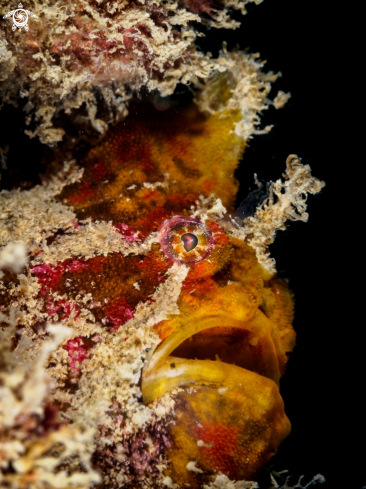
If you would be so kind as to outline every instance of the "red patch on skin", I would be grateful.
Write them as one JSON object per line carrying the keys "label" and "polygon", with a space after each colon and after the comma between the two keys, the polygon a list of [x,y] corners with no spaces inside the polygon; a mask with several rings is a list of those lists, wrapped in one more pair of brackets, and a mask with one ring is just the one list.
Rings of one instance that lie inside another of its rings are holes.
{"label": "red patch on skin", "polygon": [[105,180],[107,176],[109,171],[104,162],[100,159],[98,162],[91,167],[92,172],[94,179],[96,182],[100,182]]}
{"label": "red patch on skin", "polygon": [[[36,277],[41,285],[40,295],[43,299],[44,309],[50,316],[57,314],[61,320],[73,315],[76,321],[80,314],[80,310],[84,308],[92,310],[94,317],[108,328],[112,332],[116,331],[129,320],[133,318],[138,304],[155,302],[151,297],[157,286],[166,280],[166,273],[170,265],[158,251],[152,251],[146,256],[132,256],[124,257],[117,253],[106,256],[98,256],[87,260],[81,259],[68,259],[54,266],[49,264],[38,265],[31,270]],[[85,303],[80,303],[81,298],[86,294],[91,294],[92,300]],[[60,299],[53,297],[54,292],[59,293]],[[134,287],[133,283],[138,283],[140,287]],[[66,294],[67,298],[61,298]]]}
{"label": "red patch on skin", "polygon": [[89,348],[84,342],[82,336],[78,337],[70,340],[65,344],[64,349],[68,351],[71,367],[75,373],[80,373],[79,364],[86,359]]}
{"label": "red patch on skin", "polygon": [[135,38],[139,33],[134,26],[132,28],[125,30],[123,35],[123,39],[126,50],[131,51],[136,43]]}
{"label": "red patch on skin", "polygon": [[141,140],[128,125],[125,128],[125,134],[123,144],[118,146],[117,150],[116,159],[111,165],[111,167],[115,166],[116,170],[120,170],[120,162],[131,161],[135,161],[135,167],[140,169],[145,172],[149,176],[157,172],[156,166],[152,159],[150,148],[146,145],[140,144]]}
{"label": "red patch on skin", "polygon": [[157,230],[161,226],[165,220],[170,218],[172,216],[172,212],[168,210],[164,207],[156,207],[155,209],[147,213],[144,217],[139,219],[136,223],[136,227],[142,230],[141,233],[144,240],[152,232]]}
{"label": "red patch on skin", "polygon": [[79,272],[88,267],[88,264],[85,263],[79,260],[74,260],[72,261],[71,262],[71,258],[69,262],[69,260],[65,260],[64,265],[65,263],[66,271],[73,272]]}
{"label": "red patch on skin", "polygon": [[214,1],[210,0],[184,0],[184,6],[193,13],[200,15],[204,13],[209,14],[207,15],[213,16],[213,13],[217,11],[216,10],[218,6]]}
{"label": "red patch on skin", "polygon": [[207,277],[208,275],[212,275],[215,271],[217,267],[216,263],[213,261],[209,261],[210,257],[207,257],[209,258],[199,263],[192,265],[189,272],[189,277],[194,279],[198,279],[201,277]]}
{"label": "red patch on skin", "polygon": [[185,208],[189,209],[191,205],[194,205],[199,196],[195,194],[190,194],[186,196],[183,196],[179,194],[174,194],[166,196],[166,203],[164,207],[157,207],[147,213],[141,218],[137,220],[135,226],[141,233],[144,240],[150,233],[159,229],[163,225],[164,221],[170,219],[174,216],[180,214],[181,210]]}
{"label": "red patch on skin", "polygon": [[[143,260],[136,260],[135,265],[134,265],[137,269],[142,270],[141,280],[147,281],[156,285],[163,280],[165,281],[167,277],[166,274],[167,271],[171,265],[170,260],[165,259],[157,260],[152,254],[148,254]],[[156,301],[149,297],[146,297],[145,301],[154,302]]]}
{"label": "red patch on skin", "polygon": [[201,440],[208,445],[213,443],[213,447],[206,447],[204,446],[200,448],[210,460],[214,468],[224,473],[230,478],[236,479],[239,474],[240,467],[238,467],[236,462],[238,450],[241,448],[238,444],[238,436],[240,433],[240,429],[234,426],[230,426],[210,421],[201,423],[202,428],[200,428],[195,424],[191,427],[198,441]]}
{"label": "red patch on skin", "polygon": [[139,235],[140,237],[140,232],[133,229],[126,224],[122,223],[118,224],[114,224],[114,226],[117,230],[119,232],[124,236],[125,241],[132,243],[135,242],[139,242],[140,240]]}
{"label": "red patch on skin", "polygon": [[159,193],[155,190],[157,189],[144,189],[143,199],[145,200],[149,200],[156,199],[158,196],[159,198]]}
{"label": "red patch on skin", "polygon": [[194,291],[195,296],[201,296],[203,298],[212,294],[213,290],[217,289],[217,284],[211,277],[207,277],[203,280],[191,279],[189,273],[183,283],[182,289],[189,292]]}
{"label": "red patch on skin", "polygon": [[68,197],[68,201],[73,204],[79,203],[91,198],[97,193],[97,189],[94,189],[90,188],[90,183],[87,181],[83,181],[80,185],[76,194],[72,195]]}
{"label": "red patch on skin", "polygon": [[210,230],[213,232],[215,239],[216,246],[222,245],[223,246],[227,245],[229,241],[228,236],[225,232],[215,221],[211,220],[210,220],[206,222],[206,223]]}
{"label": "red patch on skin", "polygon": [[[85,263],[81,262],[80,263],[84,264],[86,269],[87,267],[91,272],[96,273],[102,273],[103,269],[103,268],[108,262],[108,257],[101,256],[97,256],[88,260]],[[73,271],[75,270],[70,270]]]}
{"label": "red patch on skin", "polygon": [[207,179],[206,181],[205,179],[202,185],[202,188],[206,196],[207,195],[208,195],[215,192],[215,187],[216,185],[214,181],[210,180]]}
{"label": "red patch on skin", "polygon": [[77,304],[70,302],[64,301],[66,300],[61,299],[57,301],[53,301],[50,299],[47,306],[47,312],[50,316],[56,313],[60,315],[60,320],[70,316],[73,311],[74,313],[74,319],[76,320],[80,314],[80,310]]}
{"label": "red patch on skin", "polygon": [[170,325],[170,327],[166,325],[168,321],[163,320],[153,326],[153,330],[157,333],[161,341],[158,346],[172,333],[173,329]]}
{"label": "red patch on skin", "polygon": [[31,271],[37,278],[39,283],[42,284],[41,292],[41,296],[44,296],[48,290],[55,291],[58,286],[63,273],[64,273],[64,269],[63,265],[56,267],[51,266],[53,265],[45,264],[32,267]]}
{"label": "red patch on skin", "polygon": [[182,209],[189,209],[191,205],[194,205],[197,200],[198,200],[199,196],[198,194],[190,194],[186,195],[176,194],[171,194],[167,196],[167,200],[169,208],[174,212],[178,213],[182,211]]}
{"label": "red patch on skin", "polygon": [[119,298],[106,307],[105,310],[107,319],[113,324],[113,328],[110,330],[114,332],[118,330],[120,326],[125,324],[128,320],[133,319],[136,308],[129,305],[125,298]]}
{"label": "red patch on skin", "polygon": [[58,263],[56,267],[52,266],[54,265],[46,264],[38,265],[32,268],[31,271],[37,278],[39,283],[43,286],[41,290],[41,296],[45,295],[47,291],[55,292],[59,288],[62,276],[66,271],[75,272],[79,272],[88,267],[88,265],[83,262],[79,260],[68,259]]}
{"label": "red patch on skin", "polygon": [[43,430],[43,434],[46,434],[51,431],[58,430],[61,426],[67,423],[64,421],[57,421],[59,412],[57,407],[49,403],[47,403],[44,408],[44,417],[41,424]]}

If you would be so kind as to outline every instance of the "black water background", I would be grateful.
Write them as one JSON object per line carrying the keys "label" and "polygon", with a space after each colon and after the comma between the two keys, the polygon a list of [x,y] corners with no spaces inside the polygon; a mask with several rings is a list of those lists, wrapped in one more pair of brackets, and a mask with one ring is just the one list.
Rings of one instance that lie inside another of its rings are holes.
{"label": "black water background", "polygon": [[[349,20],[345,7],[341,13],[330,2],[294,2],[290,0],[265,1],[259,6],[250,5],[239,29],[225,36],[229,50],[238,45],[258,53],[266,60],[268,69],[282,72],[282,78],[274,85],[273,97],[278,89],[291,92],[292,96],[286,107],[278,111],[272,108],[263,114],[262,125],[275,124],[269,135],[257,136],[251,141],[236,175],[240,182],[238,205],[254,187],[253,174],[264,180],[277,180],[283,171],[287,155],[295,153],[311,166],[314,175],[327,183],[320,195],[308,197],[309,222],[292,222],[285,232],[279,232],[271,251],[277,262],[277,270],[288,282],[295,294],[297,345],[291,357],[286,374],[280,382],[287,413],[292,423],[292,432],[272,462],[274,470],[288,469],[293,476],[305,475],[304,482],[319,472],[326,477],[325,488],[362,488],[366,480],[364,398],[362,385],[365,374],[363,347],[356,344],[363,341],[362,318],[355,319],[354,308],[358,308],[356,287],[349,275],[350,270],[357,267],[357,245],[352,249],[351,231],[344,224],[355,209],[356,191],[349,171],[355,167],[350,157],[344,158],[344,146],[349,119],[345,118],[346,101],[341,96],[348,88],[342,73],[342,64],[348,55],[345,45],[348,36],[339,33]],[[219,38],[208,34],[201,46],[216,55],[220,47]]]}

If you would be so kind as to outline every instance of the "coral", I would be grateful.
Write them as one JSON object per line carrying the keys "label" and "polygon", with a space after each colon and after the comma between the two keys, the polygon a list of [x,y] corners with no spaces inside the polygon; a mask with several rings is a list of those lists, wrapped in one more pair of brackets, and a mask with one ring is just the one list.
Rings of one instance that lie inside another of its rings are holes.
{"label": "coral", "polygon": [[[158,421],[148,426],[142,428],[135,433],[123,436],[120,443],[108,445],[97,454],[95,456],[94,462],[101,470],[103,475],[110,480],[108,487],[119,487],[133,483],[142,485],[148,473],[149,483],[158,486],[161,481],[161,472],[167,461],[165,454],[166,448],[170,448],[170,443],[168,437],[167,429],[163,422]],[[116,415],[123,414],[118,406],[114,404],[113,409]],[[115,478],[111,478],[111,473],[115,474]]]}
{"label": "coral", "polygon": [[0,252],[0,279],[2,278],[3,274],[2,270],[9,269],[16,273],[18,273],[24,268],[28,261],[24,244],[20,243],[8,243]]}
{"label": "coral", "polygon": [[1,224],[0,233],[0,247],[6,246],[9,242],[24,242],[31,250],[37,251],[33,247],[40,243],[59,229],[67,228],[72,225],[74,214],[71,209],[68,209],[54,201],[54,196],[61,191],[59,190],[64,186],[79,179],[83,173],[75,169],[72,162],[68,162],[58,174],[44,185],[36,187],[26,192],[21,192],[18,190],[0,192],[0,220]]}
{"label": "coral", "polygon": [[275,260],[269,257],[268,246],[274,241],[277,230],[282,230],[286,229],[285,223],[288,219],[293,221],[300,220],[305,222],[309,219],[306,210],[306,199],[308,194],[318,194],[325,185],[325,183],[311,176],[311,170],[309,165],[302,165],[300,159],[295,155],[290,155],[287,159],[286,163],[285,182],[278,180],[270,185],[269,190],[269,197],[258,207],[254,216],[250,216],[245,219],[245,224],[238,236],[245,238],[256,251],[258,260],[264,267],[272,273],[275,273]]}
{"label": "coral", "polygon": [[318,483],[324,483],[326,478],[320,474],[318,474],[312,478],[313,479],[304,486],[301,485],[301,481],[304,476],[301,476],[296,484],[289,486],[288,483],[291,476],[287,476],[284,484],[280,486],[278,481],[276,481],[275,477],[282,478],[282,474],[288,472],[287,470],[280,472],[271,472],[271,481],[274,485],[269,488],[272,489],[306,489],[311,486]]}
{"label": "coral", "polygon": [[[260,73],[263,65],[252,56],[241,53],[227,53],[225,48],[217,60],[199,51],[195,44],[198,34],[192,22],[205,24],[211,27],[236,28],[240,23],[231,20],[228,14],[229,9],[237,9],[246,14],[245,5],[251,1],[257,4],[262,0],[211,0],[153,1],[144,2],[134,1],[117,2],[88,0],[83,2],[64,2],[60,0],[47,0],[41,3],[35,2],[26,6],[38,16],[29,20],[29,31],[12,31],[10,20],[2,23],[0,47],[0,95],[4,102],[16,105],[20,97],[27,99],[25,109],[28,114],[26,121],[33,128],[26,131],[30,137],[38,136],[43,143],[54,145],[65,135],[64,115],[71,116],[80,136],[91,133],[94,140],[104,134],[109,124],[125,117],[134,93],[144,88],[149,91],[158,90],[162,96],[172,94],[179,82],[204,87],[204,95],[198,97],[202,108],[212,107],[212,100],[205,101],[207,84],[203,82],[214,72],[214,78],[224,71],[228,73],[228,85],[233,91],[230,106],[239,107],[243,114],[243,121],[237,123],[236,132],[248,138],[259,121],[257,113],[269,106],[267,96],[271,83],[278,75]],[[280,92],[273,103],[276,108],[281,108],[289,96]],[[1,5],[0,15],[4,15],[10,7]]]}
{"label": "coral", "polygon": [[[216,478],[210,485],[203,486],[203,489],[259,489],[258,483],[253,482],[249,482],[243,481],[233,482],[228,479],[225,475],[220,474]],[[274,485],[268,489],[305,489],[309,487],[314,484],[321,483],[325,482],[325,478],[319,474],[317,475],[305,486],[300,485],[303,476],[301,476],[298,482],[293,486],[288,486],[289,477],[287,477],[285,483],[281,487],[274,477],[282,477],[280,475],[288,471],[284,471],[279,473],[273,472],[271,474],[271,480]]]}
{"label": "coral", "polygon": [[[266,228],[274,235],[277,226],[283,227],[286,217],[293,217],[292,201],[304,217],[306,192],[314,193],[322,187],[311,177],[309,169],[296,162],[289,167],[289,183],[282,189],[277,182],[267,202],[242,227],[232,218],[238,184],[233,176],[244,149],[249,133],[237,129],[246,116],[253,128],[257,120],[251,116],[264,107],[261,103],[249,113],[242,105],[230,102],[235,94],[228,71],[205,86],[206,94],[214,94],[215,104],[210,113],[202,113],[196,105],[188,105],[184,110],[159,112],[145,103],[136,104],[126,121],[115,125],[101,142],[79,161],[80,167],[68,162],[52,177],[45,178],[43,185],[27,191],[1,192],[0,199],[7,207],[0,225],[1,246],[5,248],[12,241],[24,242],[30,262],[19,274],[7,269],[0,281],[0,306],[5,313],[18,306],[17,329],[21,344],[32,361],[41,357],[53,384],[43,394],[44,401],[56,406],[69,423],[55,430],[73,429],[87,437],[84,464],[91,453],[95,467],[101,471],[101,487],[185,487],[256,487],[243,481],[253,480],[290,431],[278,385],[295,342],[292,295],[285,282],[276,277],[273,268],[261,266],[257,243]],[[47,321],[67,327],[69,336],[46,355],[39,357],[48,345],[49,329],[44,326]],[[73,475],[75,457],[62,462],[62,469]],[[190,257],[199,245],[206,251],[191,261]],[[256,97],[249,97],[247,103],[255,105]],[[254,69],[252,80],[258,80],[258,70]],[[92,474],[87,464],[85,478]],[[265,253],[266,240],[260,249]]]}
{"label": "coral", "polygon": [[[99,475],[92,469],[90,448],[92,447],[93,430],[82,431],[62,420],[58,420],[58,408],[46,403],[46,397],[52,386],[44,366],[44,362],[53,350],[70,335],[71,331],[61,325],[48,326],[48,333],[54,336],[53,340],[46,342],[35,360],[30,360],[26,354],[30,344],[24,336],[13,351],[12,340],[15,334],[16,322],[14,313],[7,317],[0,313],[0,322],[8,322],[8,326],[0,335],[0,484],[11,489],[26,489],[30,487],[64,489],[71,487],[86,488],[100,481]],[[67,462],[73,460],[72,464]]]}
{"label": "coral", "polygon": [[272,126],[267,126],[260,131],[256,128],[260,123],[260,115],[262,111],[268,109],[268,104],[273,104],[276,109],[282,108],[292,94],[278,93],[273,102],[268,99],[268,95],[271,89],[271,83],[275,82],[281,74],[272,72],[264,73],[262,69],[265,63],[259,60],[259,54],[249,55],[241,51],[227,52],[225,44],[218,61],[225,68],[224,72],[216,71],[204,81],[198,84],[199,88],[195,101],[202,112],[212,114],[219,114],[235,110],[240,111],[241,116],[235,125],[235,133],[245,139],[249,139],[255,134],[263,134],[269,132]]}
{"label": "coral", "polygon": [[[34,131],[27,131],[32,136],[38,135],[43,143],[54,144],[62,139],[65,130],[54,125],[54,119],[63,111],[68,114],[75,108],[85,107],[84,123],[88,120],[98,134],[106,131],[108,121],[126,116],[130,92],[145,87],[149,90],[158,88],[162,95],[171,94],[179,81],[186,84],[200,77],[206,77],[214,68],[225,69],[196,49],[195,42],[197,34],[191,22],[203,22],[214,27],[234,28],[239,24],[228,19],[228,8],[236,8],[245,13],[245,5],[250,0],[240,1],[225,0],[213,3],[205,0],[176,2],[174,0],[141,2],[137,1],[119,2],[87,0],[81,3],[48,0],[41,3],[33,2],[27,6],[38,18],[29,18],[29,31],[12,31],[10,21],[4,22],[1,32],[0,57],[1,67],[0,78],[2,82],[1,95],[5,102],[16,103],[18,96],[27,98],[28,123],[33,116],[37,126]],[[8,12],[10,5],[1,5],[0,12],[2,16]],[[104,115],[99,109],[104,103]]]}
{"label": "coral", "polygon": [[203,486],[203,489],[258,489],[259,487],[257,483],[253,482],[242,481],[234,482],[229,480],[227,476],[221,474],[216,477],[214,481],[208,485]]}
{"label": "coral", "polygon": [[67,342],[64,347],[68,352],[70,360],[71,367],[75,373],[79,373],[79,366],[80,362],[81,362],[87,358],[88,349],[82,338],[83,337],[77,337]]}

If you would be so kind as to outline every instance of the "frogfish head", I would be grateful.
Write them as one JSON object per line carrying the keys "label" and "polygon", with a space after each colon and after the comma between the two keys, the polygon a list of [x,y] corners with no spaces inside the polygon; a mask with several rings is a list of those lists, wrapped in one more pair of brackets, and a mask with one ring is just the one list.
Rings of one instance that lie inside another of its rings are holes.
{"label": "frogfish head", "polygon": [[[192,106],[178,113],[173,110],[150,113],[151,109],[143,105],[132,112],[127,121],[112,128],[103,142],[91,150],[81,163],[83,174],[80,181],[65,186],[58,198],[63,204],[72,207],[76,217],[71,235],[55,234],[47,246],[54,251],[54,258],[47,263],[46,252],[36,258],[31,271],[41,286],[39,300],[50,316],[57,314],[60,320],[70,315],[76,324],[87,312],[101,327],[98,333],[83,332],[63,345],[69,356],[69,382],[73,382],[75,397],[86,390],[93,372],[99,372],[100,383],[107,382],[107,373],[116,365],[123,365],[133,341],[133,348],[147,336],[155,339],[148,352],[143,352],[143,365],[130,380],[132,399],[140,388],[141,402],[157,418],[164,405],[172,406],[165,418],[166,442],[161,450],[166,464],[163,473],[167,485],[171,481],[194,488],[200,487],[214,475],[221,473],[233,480],[253,480],[291,430],[279,389],[280,379],[285,370],[288,354],[294,348],[295,334],[292,327],[293,307],[291,294],[285,282],[273,276],[259,264],[254,249],[228,232],[228,215],[233,212],[238,183],[233,175],[246,143],[232,129],[239,116],[234,110],[206,118]],[[117,386],[111,390],[110,403],[121,406],[128,393],[118,378],[123,367],[112,377]],[[117,444],[111,441],[108,450],[110,464],[118,463]],[[135,468],[149,478],[149,464],[139,465]],[[102,342],[108,346],[109,360],[99,354]],[[130,323],[136,329],[133,338],[127,332]],[[137,455],[131,451],[131,465]],[[63,390],[70,384],[65,380]]]}

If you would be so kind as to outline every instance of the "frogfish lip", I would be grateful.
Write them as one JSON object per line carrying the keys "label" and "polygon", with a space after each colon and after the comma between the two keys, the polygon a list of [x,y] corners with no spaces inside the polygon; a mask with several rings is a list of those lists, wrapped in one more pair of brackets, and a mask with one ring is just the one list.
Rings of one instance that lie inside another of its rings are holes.
{"label": "frogfish lip", "polygon": [[223,315],[216,315],[202,318],[197,321],[187,324],[167,337],[153,352],[147,365],[142,371],[142,393],[144,401],[147,404],[164,394],[179,387],[199,382],[204,382],[221,384],[225,387],[231,385],[241,385],[245,379],[245,372],[249,371],[273,380],[278,386],[281,375],[276,351],[271,334],[272,328],[269,321],[267,328],[263,326],[263,317],[255,318],[250,321],[244,321]]}
{"label": "frogfish lip", "polygon": [[[281,373],[278,355],[278,338],[272,322],[258,308],[253,316],[238,319],[224,313],[200,318],[182,325],[166,338],[153,352],[147,365],[143,370],[141,388],[144,401],[148,405],[168,392],[174,392],[174,408],[168,428],[171,446],[165,451],[170,463],[164,473],[174,481],[184,482],[193,489],[202,488],[202,476],[208,476],[219,472],[234,480],[253,480],[289,433],[291,425],[284,411],[284,405],[278,386]],[[196,472],[189,471],[193,463],[200,467]]]}

